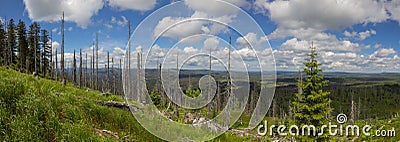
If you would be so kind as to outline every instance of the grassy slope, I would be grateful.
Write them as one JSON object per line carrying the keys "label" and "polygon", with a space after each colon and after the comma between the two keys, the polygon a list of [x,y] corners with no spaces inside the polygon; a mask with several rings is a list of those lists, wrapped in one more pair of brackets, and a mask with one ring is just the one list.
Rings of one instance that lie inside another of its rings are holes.
{"label": "grassy slope", "polygon": [[[70,84],[65,87],[61,86],[61,82],[43,79],[36,79],[30,75],[22,74],[18,72],[0,67],[0,141],[100,141],[162,141],[148,132],[137,122],[129,111],[106,107],[96,104],[94,100],[105,100],[124,101],[115,96],[103,97],[99,91],[86,91],[86,89],[79,89],[74,87]],[[378,120],[370,122],[374,124],[373,131],[376,127],[384,125],[386,129],[395,128],[397,133],[395,137],[390,138],[361,136],[357,141],[395,141],[400,139],[400,119],[396,118],[389,123],[383,120]],[[232,133],[226,133],[212,141],[262,141],[269,138],[256,139],[247,137],[239,137]],[[118,134],[119,138],[111,136],[101,136],[95,132],[95,129],[104,130],[108,130]],[[333,140],[344,141],[353,139],[353,137],[332,137]],[[238,122],[234,127],[239,128],[241,127]],[[248,118],[242,119],[246,123]]]}
{"label": "grassy slope", "polygon": [[114,96],[109,97],[99,96],[100,92],[74,88],[70,84],[66,87],[62,87],[59,82],[43,79],[37,79],[29,75],[22,74],[14,71],[0,68],[0,140],[11,141],[58,141],[62,140],[71,141],[91,140],[96,141],[118,140],[116,138],[109,136],[102,137],[95,133],[94,129],[107,130],[118,133],[119,137],[127,136],[125,139],[139,141],[158,140],[139,125],[132,116],[130,112],[102,106],[96,104],[94,100],[121,100]]}
{"label": "grassy slope", "polygon": [[[119,141],[123,140],[134,141],[162,141],[146,131],[134,118],[132,114],[128,111],[102,106],[95,103],[95,100],[106,100],[123,101],[116,96],[106,97],[99,95],[101,93],[97,91],[88,91],[85,89],[78,89],[69,84],[65,87],[61,86],[60,82],[44,79],[37,79],[30,75],[22,74],[18,72],[0,67],[0,141],[95,141]],[[248,140],[248,137],[240,138],[229,133],[227,133],[212,141],[241,141]],[[108,130],[118,134],[119,138],[107,135],[101,137],[94,129],[104,130]]]}

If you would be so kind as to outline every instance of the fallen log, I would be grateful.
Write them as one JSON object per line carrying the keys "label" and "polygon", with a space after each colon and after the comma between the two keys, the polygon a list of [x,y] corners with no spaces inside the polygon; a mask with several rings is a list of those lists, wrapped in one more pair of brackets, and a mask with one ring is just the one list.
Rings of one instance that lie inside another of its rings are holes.
{"label": "fallen log", "polygon": [[130,104],[122,102],[106,101],[96,101],[97,103],[102,105],[104,106],[113,107],[126,110],[130,110],[129,105]]}

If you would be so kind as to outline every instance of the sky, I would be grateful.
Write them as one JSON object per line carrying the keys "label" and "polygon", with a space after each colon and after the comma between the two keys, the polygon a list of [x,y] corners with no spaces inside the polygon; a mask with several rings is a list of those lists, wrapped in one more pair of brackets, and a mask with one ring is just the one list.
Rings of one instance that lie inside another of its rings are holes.
{"label": "sky", "polygon": [[[207,54],[211,51],[213,57],[212,62],[214,69],[221,69],[226,68],[227,53],[229,52],[229,36],[232,40],[232,66],[238,68],[245,66],[248,70],[260,68],[267,70],[276,66],[276,70],[293,71],[303,67],[301,63],[309,51],[311,44],[315,46],[319,54],[319,59],[326,71],[363,72],[400,72],[400,0],[364,0],[360,1],[348,0],[287,0],[283,1],[259,0],[246,1],[242,0],[225,0],[225,2],[210,0],[185,0],[179,1],[145,0],[2,0],[0,11],[0,17],[2,21],[12,18],[17,21],[21,19],[27,23],[38,22],[42,28],[52,32],[53,38],[53,48],[60,50],[61,36],[60,32],[62,11],[65,13],[65,49],[67,61],[71,61],[73,50],[81,50],[90,57],[97,32],[99,40],[99,55],[101,63],[105,63],[108,51],[116,61],[124,57],[128,41],[127,21],[130,21],[133,35],[131,39],[132,46],[131,55],[136,59],[137,52],[142,51],[147,55],[148,62],[146,66],[150,68],[163,61],[167,65],[173,66],[177,54],[180,58],[180,66],[184,68],[207,68],[208,64]],[[189,21],[193,18],[202,19],[210,19],[205,21],[199,20]],[[194,54],[200,54],[194,58]]]}

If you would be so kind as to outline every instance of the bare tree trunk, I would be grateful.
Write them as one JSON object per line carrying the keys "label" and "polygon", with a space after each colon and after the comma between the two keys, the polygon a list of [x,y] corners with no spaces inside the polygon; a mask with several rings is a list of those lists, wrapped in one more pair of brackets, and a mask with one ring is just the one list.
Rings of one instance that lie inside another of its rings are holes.
{"label": "bare tree trunk", "polygon": [[119,80],[119,89],[117,90],[120,90],[120,93],[122,97],[124,94],[123,86],[122,81],[122,59],[120,59],[119,62],[119,78],[118,76]]}
{"label": "bare tree trunk", "polygon": [[53,62],[53,48],[52,50],[53,46],[52,45],[53,41],[52,36],[52,32],[50,32],[50,37],[51,41],[50,46],[50,61],[51,65],[50,66],[50,70],[51,78],[54,79],[53,68],[54,68],[53,65],[54,65]]}
{"label": "bare tree trunk", "polygon": [[79,85],[81,89],[82,87],[82,49],[80,49],[80,60],[79,75]]}
{"label": "bare tree trunk", "polygon": [[98,86],[99,80],[98,82],[99,77],[98,74],[99,76],[98,71],[98,61],[99,63],[98,54],[98,32],[96,32],[96,82],[95,83],[96,87],[94,88],[99,89]]}
{"label": "bare tree trunk", "polygon": [[87,60],[88,62],[87,57],[87,53],[85,53],[85,61],[84,68],[85,66],[84,79],[84,83],[85,87],[88,87],[87,79],[88,77],[87,70],[88,66],[87,68],[88,63]]}
{"label": "bare tree trunk", "polygon": [[354,93],[352,90],[351,95],[351,109],[350,120],[350,124],[353,125],[354,123],[354,119],[355,121],[354,116],[355,118],[355,114],[354,107],[355,109],[354,103],[353,96],[354,98]]}
{"label": "bare tree trunk", "polygon": [[90,57],[90,70],[89,85],[92,90],[93,88],[93,80],[94,82],[93,77],[93,57]]}
{"label": "bare tree trunk", "polygon": [[92,72],[91,77],[91,87],[92,89],[96,89],[95,86],[95,78],[94,80],[95,72],[95,45],[93,41],[92,57],[91,72]]}
{"label": "bare tree trunk", "polygon": [[[175,108],[175,109],[174,113],[176,117],[179,117],[179,111],[178,107],[179,107],[176,103]],[[178,74],[179,72],[179,66],[178,68],[179,64],[178,66],[179,62],[179,54],[178,52],[176,57],[177,59],[176,68]],[[175,90],[174,93],[175,93],[174,96],[178,95],[179,90]],[[179,84],[179,77],[178,75],[177,80],[178,86]]]}
{"label": "bare tree trunk", "polygon": [[229,129],[230,123],[230,106],[231,108],[230,104],[229,99],[231,88],[231,80],[230,76],[231,70],[231,47],[232,49],[231,35],[229,41],[230,47],[229,45],[228,60],[228,67],[227,84],[227,93],[225,98],[227,103],[226,110],[227,108],[226,121],[227,126]]}
{"label": "bare tree trunk", "polygon": [[106,84],[107,90],[110,90],[110,63],[109,56],[109,52],[107,52],[107,69],[106,67],[107,71],[107,83]]}
{"label": "bare tree trunk", "polygon": [[115,96],[116,94],[116,88],[115,90],[116,84],[115,79],[114,64],[114,59],[113,57],[111,63],[112,61],[111,65],[112,63],[112,70],[111,68],[112,76],[112,84],[113,84],[111,88],[112,88],[112,91]]}
{"label": "bare tree trunk", "polygon": [[142,102],[141,97],[141,92],[142,94],[141,89],[142,89],[141,86],[142,85],[141,78],[142,78],[141,73],[141,52],[138,52],[137,57],[137,75],[138,73],[137,78],[137,102],[140,103]]}
{"label": "bare tree trunk", "polygon": [[61,30],[62,38],[61,53],[61,68],[62,72],[61,73],[62,79],[62,83],[65,87],[66,83],[66,77],[64,69],[65,69],[64,56],[64,29],[65,31],[64,26],[64,13],[63,11],[62,21],[62,25]]}
{"label": "bare tree trunk", "polygon": [[[105,78],[103,74],[102,81],[100,82],[102,82],[101,86],[102,92],[107,93],[109,93],[109,91],[107,87],[108,81],[107,77]],[[108,66],[107,68],[107,64],[104,64],[104,70],[107,70]]]}
{"label": "bare tree trunk", "polygon": [[58,54],[57,56],[58,52],[57,54],[57,49],[56,47],[55,54],[55,71],[56,81],[58,81]]}
{"label": "bare tree trunk", "polygon": [[[207,100],[211,98],[211,91],[212,93],[211,86],[211,81],[210,76],[211,78],[212,63],[212,55],[211,57],[212,52],[212,48],[210,47],[209,63],[209,67],[208,74],[209,75],[208,86],[209,91],[207,95]],[[208,118],[211,118],[211,107],[212,103],[211,103],[207,105],[207,111],[208,109],[207,114]]]}
{"label": "bare tree trunk", "polygon": [[76,77],[76,73],[77,75],[76,70],[77,72],[76,66],[77,68],[76,61],[76,53],[74,48],[73,64],[72,70],[73,68],[72,73],[72,80],[74,85],[76,85],[77,82]]}

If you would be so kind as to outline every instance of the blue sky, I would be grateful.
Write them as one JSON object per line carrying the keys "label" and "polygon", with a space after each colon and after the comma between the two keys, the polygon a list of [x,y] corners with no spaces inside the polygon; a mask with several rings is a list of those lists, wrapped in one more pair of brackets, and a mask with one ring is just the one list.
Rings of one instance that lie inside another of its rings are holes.
{"label": "blue sky", "polygon": [[[152,47],[153,53],[149,52],[150,57],[155,57],[159,58],[168,56],[169,51],[173,45],[179,46],[179,53],[185,59],[191,54],[200,52],[207,48],[216,47],[211,51],[224,63],[227,44],[230,34],[236,50],[237,55],[246,61],[247,66],[257,68],[257,63],[253,61],[255,54],[262,60],[267,60],[274,55],[277,70],[296,70],[301,66],[301,62],[312,42],[318,48],[323,67],[330,71],[381,72],[398,72],[400,68],[400,0],[386,1],[364,0],[365,1],[335,0],[320,1],[316,0],[298,0],[278,1],[256,0],[252,1],[230,0],[226,1],[240,8],[255,20],[263,31],[255,31],[256,27],[249,22],[241,11],[224,7],[226,4],[215,2],[211,0],[200,1],[190,0],[184,0],[171,9],[166,8],[160,10],[159,18],[153,15],[153,20],[147,21],[147,25],[142,25],[142,33],[132,40],[134,49],[141,47],[144,52],[149,51],[150,47],[144,46],[154,40],[154,36],[159,30],[182,20],[193,18],[207,18],[219,20],[228,25],[236,25],[246,32],[236,33],[215,23],[203,22],[195,22],[183,24],[161,35]],[[141,22],[153,12],[175,1],[145,0],[55,0],[48,2],[48,0],[3,0],[0,10],[1,19],[9,19],[22,20],[29,24],[36,20],[43,28],[53,32],[53,46],[58,47],[61,42],[60,29],[60,19],[62,11],[66,13],[65,37],[66,57],[70,58],[74,49],[90,53],[96,31],[99,35],[100,57],[105,60],[106,51],[117,59],[123,57],[127,41],[127,19],[131,22],[132,30],[136,29]],[[199,67],[206,66],[207,59],[195,58],[185,63],[191,63],[187,67],[191,65]],[[254,46],[254,50],[246,50],[246,43],[241,42],[241,35]],[[196,34],[213,35],[200,38],[190,38],[182,42],[181,40]],[[240,66],[238,61],[234,66]],[[273,54],[266,54],[267,50]],[[217,58],[214,64],[218,64]],[[273,50],[268,50],[270,46]]]}

